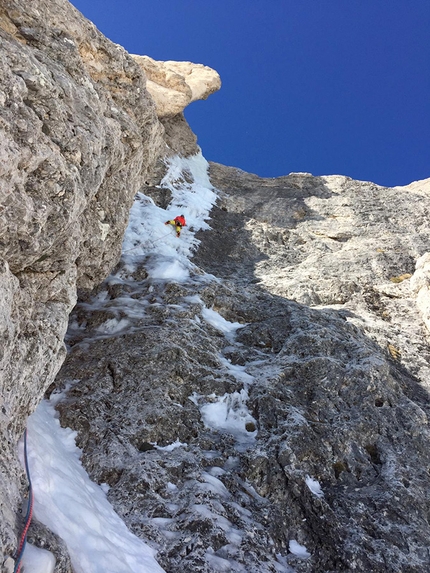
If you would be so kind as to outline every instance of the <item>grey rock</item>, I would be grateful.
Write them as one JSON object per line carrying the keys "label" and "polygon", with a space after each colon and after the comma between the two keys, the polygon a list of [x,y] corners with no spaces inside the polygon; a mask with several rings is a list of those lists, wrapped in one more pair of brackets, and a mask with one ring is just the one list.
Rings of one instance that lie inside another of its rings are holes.
{"label": "grey rock", "polygon": [[185,119],[182,113],[180,113],[172,117],[160,119],[165,129],[165,139],[169,148],[174,154],[183,156],[194,155],[199,151],[199,147],[197,145],[197,137],[192,131]]}
{"label": "grey rock", "polygon": [[163,128],[156,117],[154,103],[146,91],[144,76],[135,62],[123,49],[108,40],[68,2],[40,0],[28,3],[21,0],[2,2],[0,13],[0,273],[0,330],[1,334],[0,353],[0,438],[1,442],[0,473],[2,500],[0,512],[0,547],[2,555],[11,555],[16,547],[15,513],[19,497],[21,469],[16,458],[16,443],[22,433],[26,418],[33,410],[54,378],[65,356],[64,337],[70,312],[76,301],[76,286],[91,288],[102,280],[117,262],[133,198],[164,151]]}
{"label": "grey rock", "polygon": [[[85,467],[96,482],[110,484],[108,497],[130,528],[156,548],[165,571],[212,572],[222,567],[259,573],[293,569],[300,573],[318,573],[359,571],[419,573],[428,567],[429,440],[428,343],[415,291],[407,286],[417,258],[428,249],[428,232],[422,223],[430,202],[425,192],[416,195],[407,188],[388,189],[342,177],[315,178],[308,174],[296,174],[267,180],[232,168],[211,164],[212,181],[220,191],[220,200],[212,212],[211,230],[199,233],[201,244],[192,261],[198,265],[188,284],[153,283],[144,270],[149,261],[143,256],[138,269],[121,282],[108,279],[99,289],[106,291],[105,304],[91,310],[91,296],[76,307],[68,341],[70,351],[56,382],[57,389],[74,384],[58,407],[63,425],[76,429]],[[249,437],[238,441],[231,435],[203,424],[200,407],[223,395],[230,410],[237,408],[244,381],[233,374],[236,364],[254,379],[248,388],[248,404],[255,422],[247,425]],[[103,332],[101,325],[111,318],[122,318],[124,296],[146,303],[144,315],[115,336]],[[233,342],[204,321],[202,303],[230,321],[242,323]],[[312,556],[304,561],[289,551],[289,542],[293,539],[306,547]],[[309,477],[320,482],[324,496],[317,497],[306,484]],[[353,214],[354,224],[342,222],[340,211]],[[158,449],[178,441],[184,445],[170,451]],[[212,282],[202,271],[222,278]],[[401,219],[395,210],[400,201],[403,206]],[[186,302],[197,293],[202,302]]]}
{"label": "grey rock", "polygon": [[36,547],[49,551],[54,555],[56,562],[54,570],[54,573],[73,573],[73,571],[70,559],[66,545],[63,540],[56,535],[45,526],[33,518],[28,533],[27,541]]}

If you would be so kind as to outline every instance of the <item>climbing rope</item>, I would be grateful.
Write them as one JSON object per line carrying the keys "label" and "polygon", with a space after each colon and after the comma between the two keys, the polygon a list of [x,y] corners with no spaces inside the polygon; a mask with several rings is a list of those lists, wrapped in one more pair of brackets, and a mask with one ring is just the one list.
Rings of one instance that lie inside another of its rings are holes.
{"label": "climbing rope", "polygon": [[30,475],[28,462],[27,447],[27,428],[24,433],[24,454],[25,468],[29,485],[28,492],[28,503],[27,510],[24,527],[20,540],[19,546],[15,558],[15,564],[14,573],[19,573],[21,567],[21,563],[22,557],[24,553],[27,537],[28,529],[29,529],[32,517],[34,499],[31,480]]}

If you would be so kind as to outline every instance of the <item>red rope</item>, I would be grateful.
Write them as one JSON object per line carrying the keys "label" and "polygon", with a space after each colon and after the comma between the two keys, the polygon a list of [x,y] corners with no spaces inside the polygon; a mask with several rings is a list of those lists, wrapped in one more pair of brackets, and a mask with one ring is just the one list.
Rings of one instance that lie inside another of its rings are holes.
{"label": "red rope", "polygon": [[27,428],[24,433],[24,456],[25,466],[27,477],[29,484],[29,498],[24,528],[21,536],[19,546],[16,555],[16,560],[15,564],[14,573],[19,573],[21,568],[21,562],[25,547],[28,530],[30,526],[32,518],[34,499],[28,463],[27,446]]}

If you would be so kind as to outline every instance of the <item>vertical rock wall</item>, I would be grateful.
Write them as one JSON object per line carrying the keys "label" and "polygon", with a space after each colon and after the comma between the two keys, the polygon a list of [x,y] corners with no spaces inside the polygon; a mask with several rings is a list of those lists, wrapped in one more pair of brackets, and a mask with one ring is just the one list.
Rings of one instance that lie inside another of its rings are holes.
{"label": "vertical rock wall", "polygon": [[108,40],[65,0],[3,1],[0,10],[0,409],[0,488],[2,495],[0,514],[0,547],[3,554],[10,555],[16,545],[15,534],[20,525],[15,523],[20,469],[16,460],[16,443],[23,430],[26,417],[34,408],[53,379],[65,356],[63,340],[70,311],[75,304],[77,285],[88,289],[105,277],[117,260],[133,197],[166,147],[153,102],[146,90],[146,79],[140,68],[124,49]]}

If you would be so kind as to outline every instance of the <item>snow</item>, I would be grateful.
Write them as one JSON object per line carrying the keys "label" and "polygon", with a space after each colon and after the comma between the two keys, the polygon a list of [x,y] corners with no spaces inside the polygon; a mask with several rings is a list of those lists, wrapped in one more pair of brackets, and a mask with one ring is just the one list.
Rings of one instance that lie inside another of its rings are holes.
{"label": "snow", "polygon": [[203,307],[202,311],[202,315],[206,322],[210,324],[219,331],[228,337],[231,337],[232,334],[236,332],[236,330],[245,326],[237,322],[233,323],[226,320],[218,313],[212,309],[210,309]]}
{"label": "snow", "polygon": [[324,497],[324,494],[321,488],[320,483],[316,480],[307,475],[305,480],[307,485],[310,490],[316,497],[320,498]]}
{"label": "snow", "polygon": [[[44,399],[28,420],[28,450],[30,474],[32,479],[34,494],[34,516],[63,539],[67,546],[75,573],[161,573],[163,570],[155,560],[155,551],[130,532],[107,500],[106,495],[102,488],[92,482],[79,461],[80,452],[75,443],[76,433],[69,429],[61,428],[52,404]],[[32,553],[28,554],[26,549],[25,554],[30,563],[28,569],[33,570],[40,558]]]}
{"label": "snow", "polygon": [[[190,260],[190,256],[200,242],[195,237],[195,232],[210,228],[206,221],[217,197],[217,192],[210,183],[207,163],[200,153],[189,158],[174,157],[169,160],[167,172],[160,185],[171,190],[172,200],[167,210],[157,207],[152,200],[141,193],[138,194],[131,210],[129,223],[123,242],[123,259],[129,266],[130,272],[143,253],[150,258],[147,268],[150,278],[157,280],[173,280],[181,283],[189,278],[189,270],[195,267]],[[174,218],[179,214],[184,214],[187,226],[182,230],[179,240],[172,225],[165,226],[165,222]],[[186,182],[183,173],[187,174],[187,180],[192,180],[192,183]]]}
{"label": "snow", "polygon": [[53,573],[56,562],[54,555],[50,552],[27,543],[25,549],[21,562],[23,570],[33,573]]}
{"label": "snow", "polygon": [[[221,480],[207,472],[203,472],[202,477],[205,481],[208,486],[208,489],[218,494],[222,497],[227,498],[231,496],[228,491],[224,485]],[[207,488],[202,488],[205,489]]]}
{"label": "snow", "polygon": [[183,282],[189,278],[189,270],[181,261],[172,259],[170,260],[158,260],[155,262],[151,262],[147,267],[149,277],[156,280],[163,280],[179,282]]}
{"label": "snow", "polygon": [[100,325],[96,330],[99,332],[106,334],[114,334],[119,332],[127,327],[131,323],[126,319],[122,319],[120,320],[113,318],[109,319]]}
{"label": "snow", "polygon": [[240,445],[249,444],[253,442],[257,434],[256,425],[256,421],[250,413],[246,404],[248,399],[248,392],[244,387],[242,390],[230,393],[226,393],[222,396],[218,397],[213,394],[209,396],[203,396],[195,394],[189,398],[199,406],[203,421],[208,428],[222,432],[231,434]]}
{"label": "snow", "polygon": [[226,369],[228,373],[232,375],[235,379],[243,384],[246,389],[254,381],[254,377],[246,372],[246,366],[237,365],[233,365],[230,361],[223,356],[219,355],[218,357],[221,363]]}
{"label": "snow", "polygon": [[289,549],[291,553],[302,559],[307,559],[312,556],[311,555],[307,550],[307,548],[303,545],[299,544],[295,539],[289,541]]}
{"label": "snow", "polygon": [[209,564],[212,568],[214,572],[221,572],[230,573],[233,567],[237,573],[247,573],[244,567],[239,563],[230,559],[228,560],[215,555],[212,550],[207,550],[205,557]]}
{"label": "snow", "polygon": [[183,443],[182,443],[178,440],[175,441],[175,442],[166,446],[158,446],[157,444],[153,444],[156,450],[165,451],[169,452],[172,451],[177,448],[181,447],[185,447],[189,444]]}

